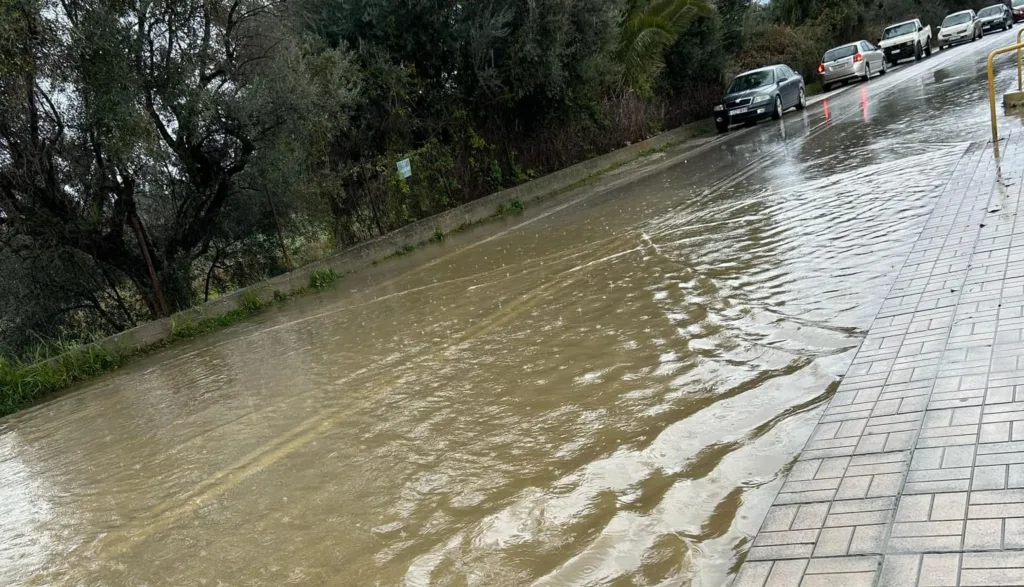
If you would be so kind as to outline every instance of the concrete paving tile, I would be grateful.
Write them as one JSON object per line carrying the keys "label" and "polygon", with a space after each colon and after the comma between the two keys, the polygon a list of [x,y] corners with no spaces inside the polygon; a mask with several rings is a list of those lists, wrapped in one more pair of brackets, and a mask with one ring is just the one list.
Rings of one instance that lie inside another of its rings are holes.
{"label": "concrete paving tile", "polygon": [[854,527],[842,527],[840,528],[827,528],[822,530],[813,551],[813,557],[825,557],[842,556],[846,555],[852,538]]}
{"label": "concrete paving tile", "polygon": [[848,552],[850,555],[882,553],[886,527],[885,522],[888,522],[888,515],[879,524],[873,525],[862,525],[858,524],[855,528]]}
{"label": "concrete paving tile", "polygon": [[908,482],[904,485],[903,492],[905,494],[933,493],[966,491],[969,487],[970,479],[961,479],[957,480],[937,481]]}
{"label": "concrete paving tile", "polygon": [[760,546],[752,546],[748,552],[748,559],[753,561],[760,560],[796,559],[805,558],[809,558],[814,546],[813,544],[796,544],[792,545],[770,546],[758,547]]}
{"label": "concrete paving tile", "polygon": [[766,581],[765,587],[798,587],[807,564],[807,560],[788,560],[786,561],[776,561]]}
{"label": "concrete paving tile", "polygon": [[895,517],[895,522],[909,522],[928,521],[930,514],[934,494],[919,494],[917,495],[905,495],[901,496]]}
{"label": "concrete paving tile", "polygon": [[986,490],[992,490],[1005,489],[1007,473],[1007,465],[992,465],[990,466],[980,466],[975,468],[971,487],[973,491]]}
{"label": "concrete paving tile", "polygon": [[1007,549],[1024,549],[1024,518],[1008,518],[1003,521],[1003,547]]}
{"label": "concrete paving tile", "polygon": [[977,520],[973,519],[967,521],[964,537],[964,550],[995,550],[1001,548],[1002,534],[1002,520],[996,519],[989,519]]}
{"label": "concrete paving tile", "polygon": [[922,558],[922,562],[917,585],[921,587],[956,587],[958,582],[960,554],[925,554]]}
{"label": "concrete paving tile", "polygon": [[825,502],[805,504],[799,506],[799,511],[795,516],[791,526],[793,530],[820,528],[823,526],[829,509],[829,503]]}
{"label": "concrete paving tile", "polygon": [[934,521],[947,520],[962,520],[966,517],[967,497],[967,493],[948,493],[936,494],[933,501],[930,518],[929,519]]}
{"label": "concrete paving tile", "polygon": [[874,475],[871,482],[867,497],[894,496],[898,494],[903,477],[902,473],[890,473],[888,474]]}
{"label": "concrete paving tile", "polygon": [[1012,464],[1008,466],[1008,488],[1024,488],[1024,464]]}
{"label": "concrete paving tile", "polygon": [[963,531],[964,524],[963,521],[956,520],[954,521],[899,522],[894,523],[891,532],[892,537],[950,536],[955,535],[959,536]]}
{"label": "concrete paving tile", "polygon": [[920,536],[898,537],[890,537],[888,545],[887,553],[910,553],[933,552],[956,552],[960,550],[961,542],[961,536],[959,535],[941,536]]}
{"label": "concrete paving tile", "polygon": [[773,561],[758,561],[754,562],[747,562],[743,564],[731,587],[763,587],[773,565]]}
{"label": "concrete paving tile", "polygon": [[781,506],[777,505],[770,508],[761,526],[760,532],[768,532],[786,530],[790,529],[800,506],[796,505],[787,505]]}
{"label": "concrete paving tile", "polygon": [[918,554],[900,555],[890,555],[885,556],[879,578],[878,587],[899,587],[916,586],[922,557]]}
{"label": "concrete paving tile", "polygon": [[731,587],[764,587],[766,581],[773,565],[773,561],[756,561],[743,564]]}
{"label": "concrete paving tile", "polygon": [[993,569],[975,570],[963,569],[961,572],[960,585],[963,587],[997,587],[1004,586],[1019,587],[1024,584],[1024,578],[1022,578],[1023,569]]}
{"label": "concrete paving tile", "polygon": [[832,503],[829,512],[831,514],[840,514],[877,511],[882,510],[893,510],[896,506],[896,497],[880,497],[866,499],[843,501],[836,501]]}
{"label": "concrete paving tile", "polygon": [[875,576],[875,572],[868,572],[864,573],[846,573],[822,575],[806,575],[800,585],[800,587],[833,587],[837,585],[842,585],[845,587],[872,587],[874,582]]}
{"label": "concrete paving tile", "polygon": [[791,544],[813,544],[817,539],[819,532],[816,528],[807,530],[782,531],[774,532],[759,532],[756,537],[754,542],[754,546],[775,546]]}
{"label": "concrete paving tile", "polygon": [[973,469],[969,467],[959,467],[955,468],[909,471],[907,478],[908,482],[944,481],[951,480],[970,479],[972,474]]}
{"label": "concrete paving tile", "polygon": [[830,514],[825,521],[825,527],[854,526],[869,524],[885,524],[891,519],[892,515],[891,510],[883,510],[870,512],[839,514]]}

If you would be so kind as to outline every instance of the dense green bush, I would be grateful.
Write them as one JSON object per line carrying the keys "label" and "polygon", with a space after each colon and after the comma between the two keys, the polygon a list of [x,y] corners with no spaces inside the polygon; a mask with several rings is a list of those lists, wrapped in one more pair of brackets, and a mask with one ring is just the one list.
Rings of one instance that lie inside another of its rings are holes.
{"label": "dense green bush", "polygon": [[[790,64],[811,81],[823,50],[859,38],[875,38],[886,23],[917,16],[934,25],[949,11],[984,3],[844,0],[553,0],[466,2],[459,0],[152,0],[140,18],[134,5],[120,0],[9,0],[0,14],[0,354],[25,358],[43,341],[84,342],[215,297],[460,204],[644,138],[672,126],[706,117],[731,74],[777,61]],[[399,178],[395,164],[408,157],[413,177]]]}

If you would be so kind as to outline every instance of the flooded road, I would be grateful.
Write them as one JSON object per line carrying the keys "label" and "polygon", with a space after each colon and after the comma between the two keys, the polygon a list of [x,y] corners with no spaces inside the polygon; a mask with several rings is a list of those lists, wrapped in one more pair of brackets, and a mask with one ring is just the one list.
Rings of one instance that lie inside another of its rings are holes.
{"label": "flooded road", "polygon": [[[941,54],[846,90],[783,120],[666,152],[576,192],[350,277],[323,295],[296,300],[242,325],[161,352],[42,406],[0,421],[0,585],[725,585],[736,570],[789,465],[806,440],[894,279],[953,167],[971,142],[988,138],[983,65],[985,49],[1010,43],[1012,32]],[[1014,72],[1006,67],[999,76],[1006,88]]]}

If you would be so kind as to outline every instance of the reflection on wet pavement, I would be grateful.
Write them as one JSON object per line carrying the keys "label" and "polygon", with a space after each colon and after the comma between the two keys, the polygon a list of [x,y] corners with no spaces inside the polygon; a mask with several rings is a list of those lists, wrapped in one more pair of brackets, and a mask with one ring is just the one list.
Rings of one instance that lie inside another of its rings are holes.
{"label": "reflection on wet pavement", "polygon": [[613,175],[598,185],[347,279],[331,293],[291,303],[247,324],[161,352],[65,397],[0,422],[0,584],[160,585],[213,584],[284,585],[596,585],[723,584],[737,566],[777,489],[779,477],[799,451],[852,356],[951,170],[969,143],[989,133],[977,60],[987,45],[978,43],[887,74],[783,120],[676,151]]}

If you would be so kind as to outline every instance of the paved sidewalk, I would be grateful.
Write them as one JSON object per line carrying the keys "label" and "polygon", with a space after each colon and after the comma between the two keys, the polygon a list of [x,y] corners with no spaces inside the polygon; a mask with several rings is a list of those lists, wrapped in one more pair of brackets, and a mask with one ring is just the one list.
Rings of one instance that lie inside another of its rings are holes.
{"label": "paved sidewalk", "polygon": [[990,146],[974,145],[966,150],[872,325],[840,387],[782,487],[750,549],[733,587],[834,586],[951,586],[1024,585],[1024,221],[1017,223],[1024,155],[1024,135],[1004,141],[999,165]]}

